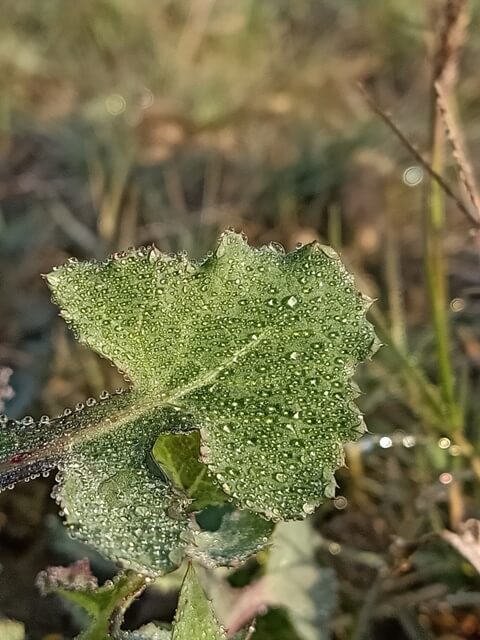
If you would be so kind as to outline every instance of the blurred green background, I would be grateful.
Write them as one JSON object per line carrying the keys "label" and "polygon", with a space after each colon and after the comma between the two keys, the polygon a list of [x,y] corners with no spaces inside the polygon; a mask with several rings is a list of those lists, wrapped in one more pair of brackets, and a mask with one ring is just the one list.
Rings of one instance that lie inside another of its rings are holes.
{"label": "blurred green background", "polygon": [[[444,528],[458,529],[465,519],[480,517],[480,484],[472,474],[470,459],[432,413],[414,381],[420,365],[428,385],[436,383],[437,367],[424,277],[422,231],[425,178],[412,157],[368,107],[356,87],[361,81],[421,149],[428,149],[432,63],[445,9],[444,0],[81,0],[2,0],[0,28],[0,368],[0,399],[10,416],[53,414],[123,382],[110,365],[76,343],[58,317],[40,275],[71,256],[99,259],[130,246],[154,243],[165,252],[185,250],[197,259],[211,249],[224,227],[244,230],[253,245],[276,241],[288,248],[317,239],[337,247],[364,291],[377,298],[386,348],[356,377],[365,394],[361,402],[371,434],[348,452],[348,468],[339,474],[339,498],[319,510],[314,520],[324,542],[319,561],[338,572],[338,596],[330,627],[336,638],[480,638],[480,580],[473,566],[441,539]],[[42,599],[35,588],[35,575],[49,564],[67,563],[85,555],[86,549],[68,542],[49,494],[54,480],[41,478],[0,496],[0,614],[23,622],[31,640],[71,638],[81,624],[73,612],[53,597]],[[475,451],[479,445],[480,269],[477,237],[457,210],[449,205],[442,239],[447,255],[453,366],[457,375],[457,391],[465,416],[465,436]],[[475,165],[480,153],[480,6],[476,0],[470,4],[468,35],[462,45],[457,97],[463,133]],[[131,614],[130,624],[172,615],[176,596],[174,591],[148,593]],[[92,564],[100,578],[111,576],[112,566],[93,554]],[[454,161],[448,157],[446,172],[453,186],[458,186]]]}

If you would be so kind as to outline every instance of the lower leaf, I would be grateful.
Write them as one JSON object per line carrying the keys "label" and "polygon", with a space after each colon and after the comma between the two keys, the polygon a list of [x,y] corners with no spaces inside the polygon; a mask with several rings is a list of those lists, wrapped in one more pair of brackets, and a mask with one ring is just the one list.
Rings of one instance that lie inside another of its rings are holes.
{"label": "lower leaf", "polygon": [[187,549],[187,554],[207,567],[226,566],[237,566],[259,551],[268,544],[274,527],[273,523],[250,511],[236,510],[229,508],[222,516],[220,526],[212,531],[196,529],[189,532],[188,537],[190,543]]}
{"label": "lower leaf", "polygon": [[215,616],[211,602],[207,599],[197,576],[192,566],[190,566],[185,577],[181,592],[173,629],[172,640],[226,640],[226,633],[219,624]]}
{"label": "lower leaf", "polygon": [[188,521],[185,510],[186,505],[163,476],[154,474],[145,459],[168,418],[165,411],[156,410],[124,424],[98,438],[81,441],[76,444],[62,471],[62,481],[54,494],[62,508],[71,533],[93,545],[102,553],[127,568],[151,575],[159,575],[173,570],[181,561],[185,544],[180,537],[187,527]]}
{"label": "lower leaf", "polygon": [[132,572],[120,574],[112,581],[107,581],[102,587],[98,587],[96,580],[89,570],[88,562],[80,561],[69,567],[52,567],[40,573],[37,579],[37,585],[44,594],[55,593],[61,596],[71,603],[81,608],[88,614],[90,621],[88,628],[79,635],[78,640],[111,640],[110,630],[115,612],[119,609],[120,623],[123,618],[123,610],[122,603],[135,597],[145,587],[145,578]]}

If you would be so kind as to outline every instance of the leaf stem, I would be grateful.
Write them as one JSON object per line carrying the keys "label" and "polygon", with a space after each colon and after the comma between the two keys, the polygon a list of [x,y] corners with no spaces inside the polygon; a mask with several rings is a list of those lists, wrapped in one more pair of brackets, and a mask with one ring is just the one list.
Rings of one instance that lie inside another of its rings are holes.
{"label": "leaf stem", "polygon": [[[443,234],[445,223],[445,204],[442,190],[437,183],[432,181],[430,186],[429,203],[425,210],[424,217],[424,231],[425,271],[435,336],[439,373],[439,382],[451,429],[455,431],[460,428],[459,419],[459,414],[455,398],[455,385],[450,353],[449,324],[447,316],[447,289],[445,260],[443,248]],[[432,166],[440,173],[443,167],[443,133],[438,115],[434,115],[432,138]]]}
{"label": "leaf stem", "polygon": [[121,626],[123,622],[125,613],[134,600],[138,598],[144,591],[148,583],[148,577],[137,573],[133,571],[127,571],[124,576],[126,580],[121,592],[121,596],[116,605],[110,617],[109,624],[109,632],[113,640],[119,640],[121,631]]}
{"label": "leaf stem", "polygon": [[[425,271],[435,336],[439,374],[439,384],[446,407],[450,433],[455,433],[463,429],[463,418],[455,396],[455,376],[453,368],[450,347],[449,324],[447,313],[448,303],[448,290],[446,264],[443,242],[445,226],[445,200],[444,191],[436,180],[430,180],[426,188],[423,221],[424,233]],[[444,24],[441,30],[438,47],[435,53],[430,106],[430,139],[431,165],[434,172],[440,176],[444,175],[445,155],[445,134],[438,97],[438,85],[442,86],[442,96],[446,105],[451,98],[456,80],[459,54],[463,41],[463,18],[466,0],[455,3],[445,0]]]}

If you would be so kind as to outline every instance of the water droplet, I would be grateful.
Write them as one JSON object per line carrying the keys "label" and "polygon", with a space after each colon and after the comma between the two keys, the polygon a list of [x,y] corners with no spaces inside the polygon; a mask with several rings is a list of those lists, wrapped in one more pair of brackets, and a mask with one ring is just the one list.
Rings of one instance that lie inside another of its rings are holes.
{"label": "water droplet", "polygon": [[293,308],[296,307],[299,302],[297,298],[293,295],[291,295],[285,299],[285,303],[289,308]]}
{"label": "water droplet", "polygon": [[304,503],[302,507],[303,510],[305,514],[309,515],[313,513],[315,510],[315,505],[314,505],[310,503]]}

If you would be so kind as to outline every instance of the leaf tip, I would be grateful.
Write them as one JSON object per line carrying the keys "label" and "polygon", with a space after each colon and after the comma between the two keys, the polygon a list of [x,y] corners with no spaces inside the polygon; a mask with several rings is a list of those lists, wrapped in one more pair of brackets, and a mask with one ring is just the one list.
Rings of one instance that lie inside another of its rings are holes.
{"label": "leaf tip", "polygon": [[61,277],[58,268],[46,274],[41,274],[41,276],[47,283],[50,289],[54,289],[58,284],[60,281]]}
{"label": "leaf tip", "polygon": [[384,346],[384,345],[375,333],[374,334],[373,341],[372,341],[369,352],[366,359],[370,361],[379,350],[380,348]]}
{"label": "leaf tip", "polygon": [[231,228],[227,228],[221,235],[218,241],[217,248],[215,253],[217,257],[221,257],[227,250],[232,248],[235,246],[241,247],[248,246],[248,240],[246,235],[242,232],[238,232]]}
{"label": "leaf tip", "polygon": [[36,585],[42,595],[46,595],[60,589],[65,589],[70,591],[85,590],[93,590],[98,588],[98,581],[91,571],[89,559],[84,558],[79,560],[68,566],[51,566],[39,573],[36,580]]}

